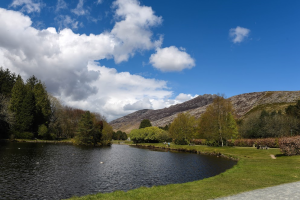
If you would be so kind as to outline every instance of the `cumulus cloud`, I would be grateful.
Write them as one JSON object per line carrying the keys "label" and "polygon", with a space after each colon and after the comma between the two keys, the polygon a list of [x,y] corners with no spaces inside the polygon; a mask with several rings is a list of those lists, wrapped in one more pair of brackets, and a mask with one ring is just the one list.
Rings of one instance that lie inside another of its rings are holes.
{"label": "cumulus cloud", "polygon": [[79,0],[79,1],[76,8],[71,10],[74,14],[79,15],[77,16],[85,15],[89,14],[89,11],[83,8],[84,1],[83,0]]}
{"label": "cumulus cloud", "polygon": [[195,66],[195,60],[187,53],[186,53],[184,48],[178,49],[178,48],[174,46],[169,46],[171,47],[162,48],[158,48],[156,49],[156,53],[151,55],[150,59],[150,63],[156,68],[162,71],[181,71],[184,69],[189,69]]}
{"label": "cumulus cloud", "polygon": [[192,99],[198,96],[199,95],[192,96],[191,94],[187,94],[181,93],[174,99],[177,100],[179,102],[184,102]]}
{"label": "cumulus cloud", "polygon": [[153,109],[152,105],[149,99],[150,98],[144,98],[144,99],[137,101],[131,104],[126,104],[124,107],[125,112],[127,110],[131,110],[131,111],[135,110],[148,109]]}
{"label": "cumulus cloud", "polygon": [[248,37],[250,32],[250,29],[245,28],[238,26],[235,28],[231,28],[229,31],[229,35],[232,39],[232,42],[235,43],[240,43],[245,40],[244,39]]}
{"label": "cumulus cloud", "polygon": [[130,56],[133,56],[136,50],[147,50],[155,48],[161,46],[162,40],[162,36],[158,40],[152,41],[152,33],[150,29],[151,27],[159,25],[162,23],[162,18],[155,15],[151,7],[143,6],[136,0],[116,0],[113,4],[116,8],[115,17],[117,20],[121,19],[121,21],[117,21],[114,27],[111,32],[118,40],[118,44],[115,49],[114,56],[115,62],[118,63],[128,60]]}
{"label": "cumulus cloud", "polygon": [[[115,69],[99,65],[95,60],[110,59],[114,59],[118,62],[125,61],[137,51],[141,51],[155,48],[160,45],[162,40],[153,40],[150,28],[161,23],[161,17],[156,17],[150,7],[140,6],[138,1],[130,0],[118,0],[113,4],[116,11],[116,22],[111,32],[107,31],[97,35],[93,34],[88,35],[75,33],[70,29],[66,28],[59,31],[51,27],[39,30],[33,27],[31,19],[27,16],[20,12],[0,8],[0,65],[20,75],[25,79],[32,75],[34,75],[45,82],[49,92],[63,100],[68,105],[99,112],[107,116],[109,120],[128,114],[135,108],[151,108],[155,109],[164,107],[172,104],[172,100],[167,99],[172,96],[172,92],[167,86],[167,82],[160,80],[152,79],[148,79],[138,75],[133,75],[127,72],[118,73]],[[66,26],[74,27],[79,26],[77,22],[65,16],[62,19]],[[136,31],[129,34],[125,32],[131,30],[130,26]]]}
{"label": "cumulus cloud", "polygon": [[67,5],[65,1],[63,0],[58,0],[57,3],[55,12],[56,11],[57,12],[62,9],[67,9]]}
{"label": "cumulus cloud", "polygon": [[10,6],[16,8],[16,7],[20,7],[20,6],[22,7],[20,11],[23,12],[31,13],[34,12],[40,12],[42,6],[44,5],[40,3],[41,2],[35,3],[31,0],[13,0],[13,1]]}

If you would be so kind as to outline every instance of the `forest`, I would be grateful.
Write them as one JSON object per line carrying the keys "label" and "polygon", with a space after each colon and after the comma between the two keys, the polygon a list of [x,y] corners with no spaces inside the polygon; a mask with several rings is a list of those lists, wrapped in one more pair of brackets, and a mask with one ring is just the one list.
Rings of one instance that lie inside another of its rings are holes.
{"label": "forest", "polygon": [[72,138],[75,144],[90,145],[110,145],[113,134],[113,130],[106,120],[101,114],[70,107],[62,104],[61,101],[47,92],[46,87],[38,78],[33,75],[24,82],[21,76],[11,72],[7,69],[0,68],[0,139],[33,139],[35,138],[51,140],[56,139],[68,139]]}

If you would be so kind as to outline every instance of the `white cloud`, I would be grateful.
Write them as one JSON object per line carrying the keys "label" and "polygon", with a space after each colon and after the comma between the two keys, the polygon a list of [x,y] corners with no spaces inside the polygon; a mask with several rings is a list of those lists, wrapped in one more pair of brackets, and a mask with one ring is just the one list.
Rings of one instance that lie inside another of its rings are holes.
{"label": "white cloud", "polygon": [[169,46],[171,47],[161,48],[157,48],[156,53],[151,55],[150,59],[150,63],[156,68],[162,71],[181,71],[184,69],[189,69],[195,66],[195,61],[190,55],[185,52],[185,49],[181,48],[180,51],[177,47],[173,46]]}
{"label": "white cloud", "polygon": [[56,12],[57,12],[62,9],[67,9],[67,5],[65,1],[63,0],[58,0],[57,3],[56,8]]}
{"label": "white cloud", "polygon": [[150,98],[144,98],[144,99],[137,101],[131,104],[130,103],[125,105],[124,107],[123,107],[125,111],[127,110],[136,111],[134,110],[149,109],[153,109],[152,105],[149,99]]}
{"label": "white cloud", "polygon": [[56,17],[55,20],[58,24],[60,29],[69,28],[74,29],[78,29],[79,23],[79,22],[67,15],[60,15]]}
{"label": "white cloud", "polygon": [[97,4],[102,4],[103,2],[103,0],[97,0],[96,3]]}
{"label": "white cloud", "polygon": [[150,29],[151,27],[159,25],[162,23],[162,18],[155,15],[151,7],[141,6],[137,0],[116,0],[113,4],[116,8],[115,16],[117,20],[121,18],[121,21],[117,21],[114,27],[111,32],[118,40],[118,44],[115,49],[114,53],[114,57],[116,64],[128,60],[130,56],[133,56],[136,50],[149,50],[161,46],[162,41],[162,37],[155,41],[152,41],[152,33]]}
{"label": "white cloud", "polygon": [[[137,1],[126,1],[118,1],[114,4],[116,7],[116,15],[120,18],[110,33],[109,31],[96,35],[75,34],[72,30],[67,28],[63,29],[58,32],[55,28],[50,27],[46,29],[39,30],[33,27],[31,19],[20,12],[0,8],[0,65],[22,76],[26,80],[30,75],[34,75],[46,83],[48,91],[54,95],[61,98],[68,105],[99,112],[107,116],[109,120],[128,114],[132,112],[123,108],[127,105],[135,106],[138,108],[151,107],[155,109],[165,107],[172,103],[172,100],[168,100],[172,93],[167,86],[167,82],[160,80],[148,79],[138,75],[133,75],[127,72],[118,73],[115,69],[99,66],[94,60],[110,59],[114,58],[119,62],[126,60],[137,51],[147,50],[156,47],[157,42],[151,39],[152,33],[150,28],[162,20],[155,16],[151,8],[139,5]],[[134,40],[131,35],[122,35],[121,33],[130,27],[135,27],[137,40]],[[78,24],[64,15],[63,19],[66,25],[76,27]],[[133,14],[130,14],[130,5],[132,6]],[[141,19],[131,19],[138,15]],[[140,104],[135,102],[143,102],[146,104]],[[147,104],[145,99],[150,99]]]}
{"label": "white cloud", "polygon": [[32,13],[33,12],[40,12],[41,8],[44,5],[40,3],[35,3],[31,0],[13,0],[13,1],[10,6],[15,8],[21,6],[22,6],[21,11],[22,12]]}
{"label": "white cloud", "polygon": [[176,100],[180,102],[180,103],[183,102],[190,100],[198,96],[199,95],[192,96],[191,94],[187,94],[181,93],[174,99]]}
{"label": "white cloud", "polygon": [[88,15],[89,13],[89,11],[83,8],[84,1],[83,0],[79,0],[79,1],[76,8],[71,10],[73,13],[79,16],[84,15]]}
{"label": "white cloud", "polygon": [[245,40],[244,39],[248,37],[250,32],[250,29],[245,28],[238,26],[235,28],[231,28],[229,31],[229,35],[232,39],[232,42],[235,43],[240,43]]}

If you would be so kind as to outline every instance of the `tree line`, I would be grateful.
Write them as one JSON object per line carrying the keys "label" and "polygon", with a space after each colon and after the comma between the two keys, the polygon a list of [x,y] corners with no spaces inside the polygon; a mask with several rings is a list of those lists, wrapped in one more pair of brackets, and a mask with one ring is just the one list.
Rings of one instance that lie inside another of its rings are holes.
{"label": "tree line", "polygon": [[79,144],[103,144],[105,145],[110,143],[113,131],[111,126],[106,121],[105,117],[98,113],[93,113],[79,109],[63,105],[60,100],[48,93],[44,84],[33,75],[24,82],[21,76],[11,72],[7,69],[0,68],[0,138],[12,138],[28,139],[39,138],[43,139],[72,138]]}
{"label": "tree line", "polygon": [[[207,145],[220,146],[225,146],[230,139],[231,142],[236,139],[247,138],[263,138],[292,136],[299,135],[300,131],[300,101],[298,101],[296,105],[290,105],[285,110],[285,114],[280,111],[276,111],[268,112],[264,110],[252,113],[251,113],[242,120],[237,120],[235,117],[235,111],[229,99],[226,99],[222,96],[218,96],[207,108],[198,120],[187,112],[178,114],[171,124],[165,127],[160,127],[160,129],[165,129],[168,136],[176,144],[183,145],[188,144],[195,139],[205,139]],[[157,139],[153,140],[149,139],[149,132],[146,127],[143,131],[138,129],[131,131],[130,136],[134,142],[159,142],[163,140]],[[145,120],[143,120],[140,127],[141,129],[142,123],[146,124]],[[165,137],[164,141],[168,141]]]}

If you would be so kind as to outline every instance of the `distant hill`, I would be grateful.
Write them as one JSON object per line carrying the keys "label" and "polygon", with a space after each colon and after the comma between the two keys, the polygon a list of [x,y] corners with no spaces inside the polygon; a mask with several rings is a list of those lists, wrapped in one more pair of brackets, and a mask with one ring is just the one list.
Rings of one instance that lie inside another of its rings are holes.
{"label": "distant hill", "polygon": [[[180,104],[177,104],[164,109],[152,110],[148,109],[140,110],[125,116],[112,121],[110,123],[115,130],[119,130],[124,131],[128,133],[133,129],[138,129],[140,122],[144,119],[149,119],[153,126],[164,126],[172,122],[178,113],[184,112],[188,112],[197,118],[199,118],[203,112],[204,113],[208,105],[212,103],[216,95],[205,94]],[[236,112],[236,117],[240,119],[246,117],[249,113],[266,109],[267,111],[280,110],[284,113],[285,108],[289,105],[295,104],[297,100],[300,100],[300,91],[269,91],[265,92],[259,92],[247,93],[239,95],[234,96],[229,98],[233,105]]]}

